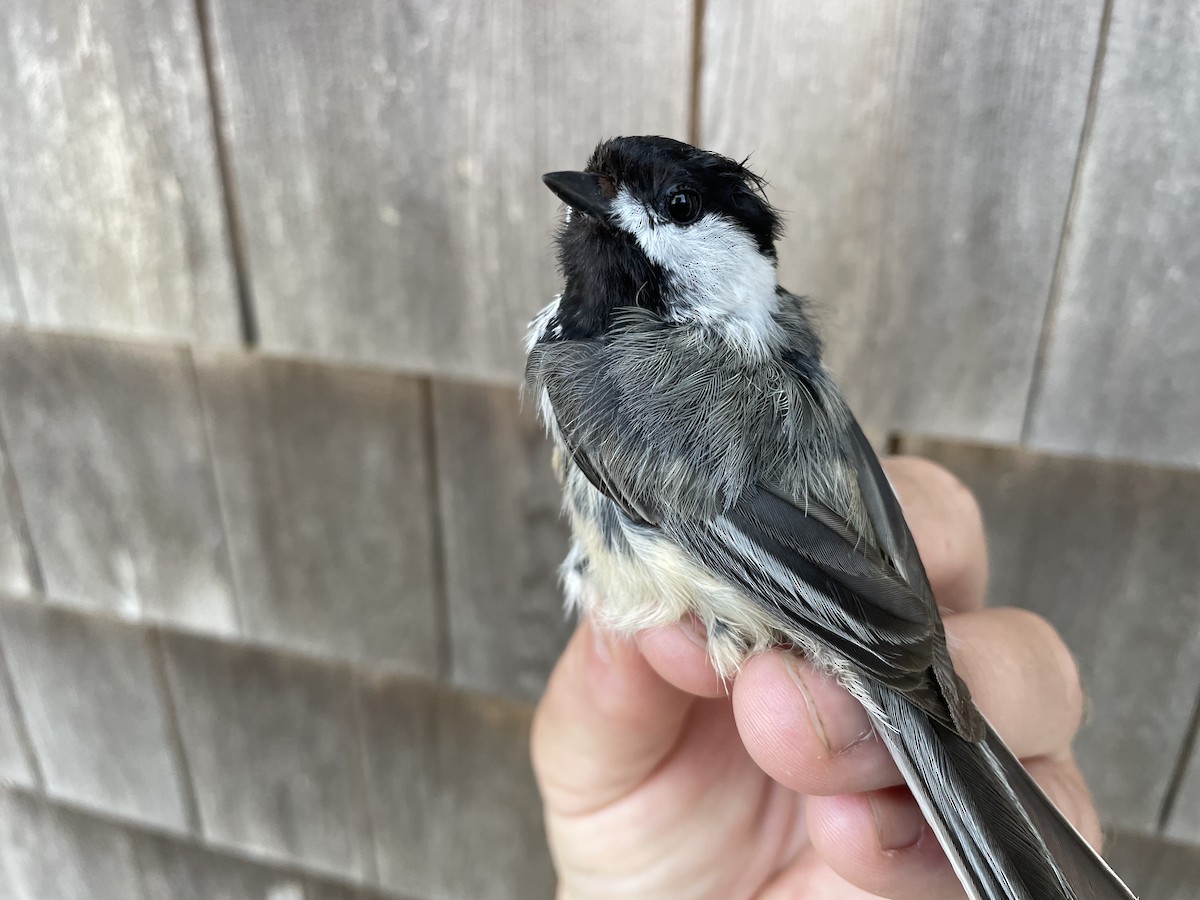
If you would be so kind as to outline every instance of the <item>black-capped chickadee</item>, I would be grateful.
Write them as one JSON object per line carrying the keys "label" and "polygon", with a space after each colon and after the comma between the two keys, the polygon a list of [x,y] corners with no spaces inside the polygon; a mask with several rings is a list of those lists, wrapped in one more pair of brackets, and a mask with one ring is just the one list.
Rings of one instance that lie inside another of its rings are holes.
{"label": "black-capped chickadee", "polygon": [[1132,894],[1047,799],[979,713],[950,661],[940,614],[901,509],[874,453],[822,363],[821,346],[803,301],[777,283],[775,243],[781,226],[758,177],[731,159],[662,137],[623,137],[600,143],[583,172],[554,172],[543,180],[569,207],[557,244],[565,289],[530,325],[526,382],[557,445],[556,457],[574,537],[563,571],[568,601],[621,633],[675,622],[690,612],[706,627],[708,653],[721,676],[731,677],[749,655],[778,644],[793,647],[836,678],[864,705],[968,892],[976,900],[1128,900]]}

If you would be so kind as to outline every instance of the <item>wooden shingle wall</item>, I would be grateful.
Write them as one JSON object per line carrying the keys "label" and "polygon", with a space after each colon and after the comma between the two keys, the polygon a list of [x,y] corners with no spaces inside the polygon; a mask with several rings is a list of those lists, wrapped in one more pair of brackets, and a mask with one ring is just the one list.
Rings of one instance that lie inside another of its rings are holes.
{"label": "wooden shingle wall", "polygon": [[0,320],[47,328],[236,345],[239,333],[234,271],[215,147],[211,105],[194,5],[186,0],[146,3],[133,0],[54,0],[11,4],[0,32],[0,197],[5,245],[0,252]]}
{"label": "wooden shingle wall", "polygon": [[485,7],[434,0],[16,2],[0,27],[0,783],[0,896],[16,898],[251,898],[461,900],[551,897],[553,881],[526,749],[530,710],[568,634],[554,572],[567,540],[544,439],[517,393],[524,321],[554,293],[555,200],[537,181],[542,171],[580,166],[600,137],[655,131],[751,158],[787,219],[780,279],[818,305],[833,367],[870,432],[947,464],[978,493],[990,529],[993,602],[1033,607],[1059,627],[1080,660],[1091,707],[1078,752],[1106,821],[1123,832],[1113,852],[1145,896],[1193,896],[1200,831],[1200,556],[1200,303],[1196,299],[1200,156],[1195,150],[1200,19],[1186,1],[791,4],[774,0],[553,5],[516,0]]}

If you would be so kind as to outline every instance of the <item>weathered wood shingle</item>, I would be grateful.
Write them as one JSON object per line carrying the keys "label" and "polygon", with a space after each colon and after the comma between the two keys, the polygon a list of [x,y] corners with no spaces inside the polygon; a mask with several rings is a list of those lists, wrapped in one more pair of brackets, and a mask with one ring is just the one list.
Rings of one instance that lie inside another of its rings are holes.
{"label": "weathered wood shingle", "polygon": [[1115,0],[1095,113],[1065,247],[1059,299],[1050,322],[1046,360],[1032,416],[1030,442],[1038,448],[1200,467],[1200,405],[1196,401],[1200,375],[1200,299],[1200,243],[1194,235],[1200,216],[1200,169],[1196,125],[1200,118],[1200,18],[1193,3],[1149,0]]}
{"label": "weathered wood shingle", "polygon": [[66,604],[109,609],[127,616],[142,615],[204,630],[230,632],[236,628],[236,611],[206,436],[193,374],[184,350],[0,329],[0,417],[48,595]]}
{"label": "weathered wood shingle", "polygon": [[182,741],[192,775],[203,834],[208,840],[357,880],[365,880],[372,870],[371,845],[362,786],[362,763],[350,676],[346,669],[174,633],[163,637],[169,679],[178,714]]}
{"label": "weathered wood shingle", "polygon": [[0,790],[0,894],[8,900],[140,900],[133,849],[128,833],[111,822],[60,810],[26,794]]}
{"label": "weathered wood shingle", "polygon": [[210,849],[156,835],[135,832],[131,836],[138,873],[139,895],[129,900],[359,900],[362,895],[357,888],[317,879],[294,870],[286,871]]}
{"label": "weathered wood shingle", "polygon": [[25,532],[22,507],[17,483],[8,461],[2,427],[0,430],[0,593],[16,596],[27,595],[33,587],[26,559]]}
{"label": "weathered wood shingle", "polygon": [[201,388],[210,427],[217,476],[241,606],[243,632],[249,638],[370,665],[429,675],[437,674],[440,635],[435,593],[434,523],[424,388],[416,379],[352,369],[268,361],[241,355],[198,361]]}
{"label": "weathered wood shingle", "polygon": [[1127,465],[1048,457],[1012,450],[996,450],[915,440],[904,442],[903,450],[935,458],[963,478],[979,498],[988,528],[991,556],[991,603],[1032,608],[1056,625],[1079,661],[1090,711],[1075,748],[1103,817],[1113,825],[1142,832],[1155,830],[1200,689],[1200,633],[1193,624],[1200,619],[1200,564],[1195,549],[1200,542],[1200,475]]}
{"label": "weathered wood shingle", "polygon": [[519,338],[525,321],[551,297],[554,281],[550,245],[556,200],[539,182],[544,171],[581,166],[597,140],[624,131],[685,135],[690,70],[692,3],[680,0],[649,5],[630,0],[594,5],[508,0],[484,6],[429,0],[366,4],[218,1],[211,4],[217,69],[248,250],[248,266],[264,349],[516,380],[520,364]]}
{"label": "weathered wood shingle", "polygon": [[[1195,844],[1200,844],[1200,746],[1193,744],[1189,757],[1180,761],[1183,776],[1176,795],[1172,799],[1170,815],[1166,825],[1166,833],[1175,839]],[[1194,628],[1196,617],[1189,624]]]}
{"label": "weathered wood shingle", "polygon": [[35,764],[24,723],[24,718],[11,684],[7,659],[0,651],[0,784],[31,788],[38,786],[38,778],[35,771]]}
{"label": "weathered wood shingle", "polygon": [[392,680],[368,679],[362,688],[368,786],[382,886],[387,889],[432,900],[548,900],[554,894],[554,880],[543,833],[541,806],[533,780],[528,753],[529,709],[496,699],[471,696],[428,685]]}
{"label": "weathered wood shingle", "polygon": [[207,86],[195,8],[189,0],[144,3],[133,0],[10,3],[0,30],[0,203],[8,235],[0,222],[0,286],[10,246],[14,276],[7,291],[0,287],[0,318],[58,329],[80,329],[133,336],[234,344],[239,341],[238,309],[227,238]]}
{"label": "weathered wood shingle", "polygon": [[0,322],[24,322],[27,317],[21,290],[15,261],[12,255],[12,247],[7,228],[7,222],[2,202],[0,205]]}
{"label": "weathered wood shingle", "polygon": [[185,832],[189,829],[184,781],[175,746],[165,690],[143,629],[68,611],[24,603],[0,602],[0,638],[48,794],[70,802],[174,831]]}
{"label": "weathered wood shingle", "polygon": [[830,347],[830,359],[863,419],[873,424],[986,440],[1015,441],[1019,435],[1085,111],[1103,4],[1082,0],[1049,4],[1031,0],[996,0],[966,4],[849,2],[818,5],[775,0],[711,0],[705,3],[701,135],[705,145],[743,158],[770,181],[769,195],[786,214],[787,235],[779,249],[782,282],[791,289],[815,297]]}
{"label": "weathered wood shingle", "polygon": [[293,869],[282,869],[58,805],[30,794],[0,790],[0,895],[7,900],[402,900],[393,894],[387,898],[369,889],[318,877]]}
{"label": "weathered wood shingle", "polygon": [[571,628],[563,609],[557,571],[567,548],[567,527],[561,516],[560,491],[551,470],[550,445],[528,409],[521,411],[515,389],[439,381],[434,386],[435,422],[453,682],[464,687],[527,698],[539,695]]}
{"label": "weathered wood shingle", "polygon": [[1138,897],[1148,900],[1195,900],[1200,882],[1200,848],[1169,842],[1161,839],[1119,832],[1106,845],[1105,856]]}

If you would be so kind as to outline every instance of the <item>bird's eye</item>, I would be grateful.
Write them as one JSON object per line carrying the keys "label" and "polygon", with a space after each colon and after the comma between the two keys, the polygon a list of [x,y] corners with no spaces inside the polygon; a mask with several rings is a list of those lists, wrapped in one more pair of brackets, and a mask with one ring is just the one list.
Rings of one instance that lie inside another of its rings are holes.
{"label": "bird's eye", "polygon": [[700,212],[701,202],[699,194],[693,190],[680,190],[670,193],[667,202],[667,213],[674,222],[681,225],[686,225],[696,220]]}

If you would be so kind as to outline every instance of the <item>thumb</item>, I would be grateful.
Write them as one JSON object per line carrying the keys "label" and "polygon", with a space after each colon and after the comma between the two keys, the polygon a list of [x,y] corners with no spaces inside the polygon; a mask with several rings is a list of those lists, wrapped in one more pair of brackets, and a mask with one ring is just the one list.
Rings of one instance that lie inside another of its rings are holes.
{"label": "thumb", "polygon": [[633,641],[620,638],[587,620],[581,623],[556,666],[534,718],[531,741],[533,763],[546,807],[550,813],[569,815],[585,814],[617,801],[641,784],[674,747],[694,697],[665,682],[646,661]]}

